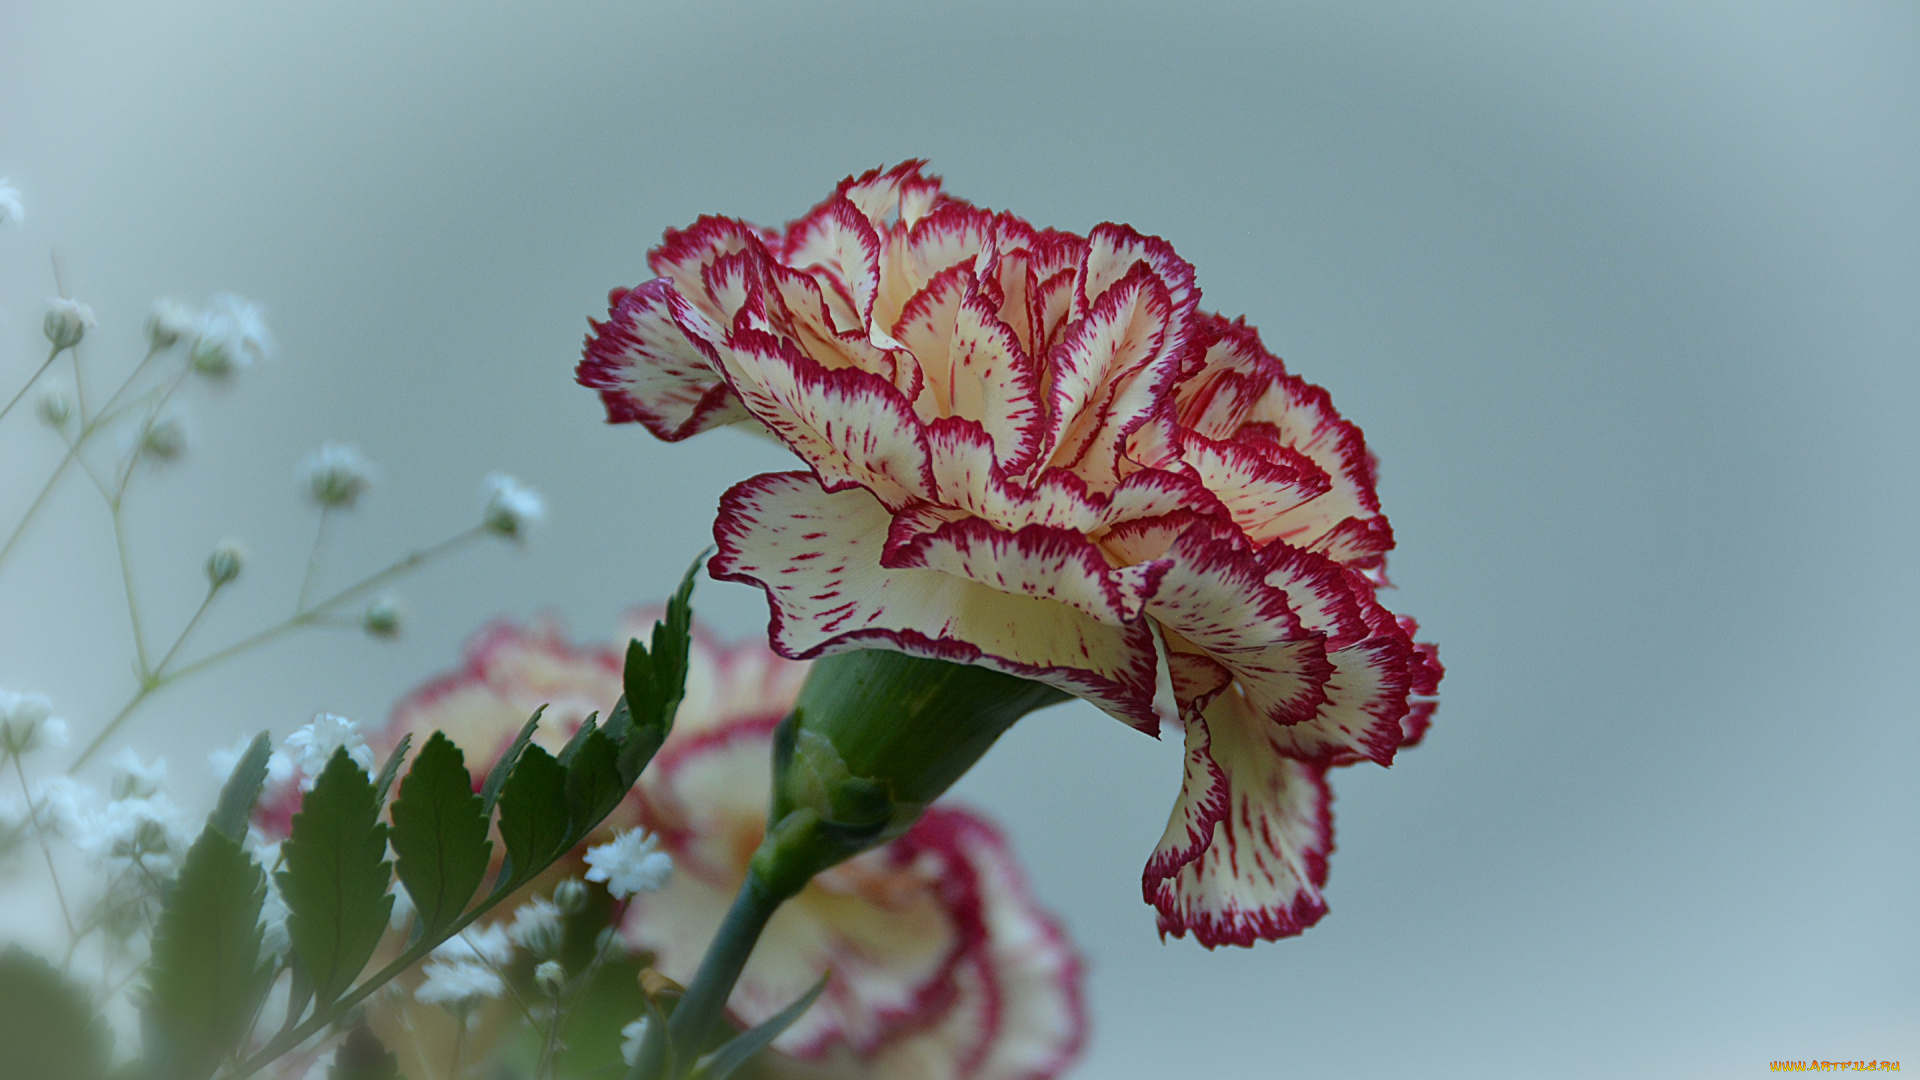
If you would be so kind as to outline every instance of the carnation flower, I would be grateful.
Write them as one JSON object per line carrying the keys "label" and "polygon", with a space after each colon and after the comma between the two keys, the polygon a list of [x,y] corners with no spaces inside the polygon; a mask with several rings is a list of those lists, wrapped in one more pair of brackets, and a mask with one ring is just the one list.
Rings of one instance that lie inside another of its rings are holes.
{"label": "carnation flower", "polygon": [[[1079,963],[1058,925],[1037,907],[1003,837],[968,811],[940,807],[896,842],[825,873],[775,914],[730,1001],[742,1023],[762,1022],[801,994],[827,969],[835,974],[829,991],[776,1044],[768,1075],[831,1075],[852,1079],[1044,1080],[1058,1075],[1076,1058],[1084,1033]],[[644,867],[649,831],[675,868],[659,890],[632,895],[621,930],[629,945],[655,953],[658,972],[682,983],[691,977],[766,826],[771,731],[798,695],[809,666],[780,659],[760,642],[727,646],[695,631],[685,693],[673,732],[627,802],[595,838],[597,871],[611,857],[628,869]],[[389,747],[405,734],[441,729],[464,749],[475,773],[491,765],[538,703],[552,701],[537,740],[557,749],[591,707],[603,710],[618,697],[624,642],[650,628],[659,611],[636,611],[615,643],[597,649],[571,645],[553,624],[491,626],[468,646],[466,664],[404,699],[377,742]],[[628,1052],[637,1052],[644,1024],[623,1031]]]}
{"label": "carnation flower", "polygon": [[740,482],[722,498],[712,573],[767,591],[774,648],[797,660],[874,647],[986,667],[1059,687],[1152,734],[1160,729],[1155,690],[1169,683],[1186,744],[1185,783],[1142,882],[1163,931],[1213,945],[1292,935],[1319,919],[1331,836],[1326,770],[1366,760],[1385,765],[1424,731],[1440,672],[1434,651],[1377,601],[1392,535],[1374,492],[1375,463],[1357,427],[1336,413],[1326,392],[1288,371],[1248,324],[1202,311],[1194,271],[1164,240],[1108,223],[1076,236],[954,200],[912,162],[847,180],[807,215],[778,231],[714,216],[673,232],[648,257],[655,279],[613,294],[608,321],[595,324],[577,377],[600,392],[611,422],[637,422],[669,442],[734,422],[772,432],[807,466]]}

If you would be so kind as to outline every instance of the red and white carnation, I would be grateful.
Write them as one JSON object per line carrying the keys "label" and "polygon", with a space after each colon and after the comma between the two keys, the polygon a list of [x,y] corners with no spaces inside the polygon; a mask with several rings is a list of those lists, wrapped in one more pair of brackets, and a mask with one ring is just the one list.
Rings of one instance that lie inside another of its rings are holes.
{"label": "red and white carnation", "polygon": [[1163,932],[1234,945],[1296,933],[1319,918],[1331,839],[1326,769],[1367,760],[1384,765],[1425,730],[1441,671],[1434,651],[1377,601],[1392,535],[1375,494],[1375,465],[1358,428],[1335,411],[1326,392],[1287,371],[1248,325],[1202,311],[1193,269],[1165,241],[1110,223],[1080,235],[1047,229],[949,197],[918,161],[848,179],[804,217],[778,230],[713,216],[673,232],[647,257],[655,279],[612,294],[610,315],[590,335],[577,378],[600,393],[612,422],[638,422],[669,442],[727,423],[763,428],[789,445],[807,469],[752,477],[726,492],[715,527],[714,576],[759,585],[770,597],[774,649],[795,660],[872,647],[985,666],[1058,686],[1156,734],[1155,689],[1169,681],[1188,745],[1184,786],[1143,880]]}
{"label": "red and white carnation", "polygon": [[[774,1046],[787,1057],[770,1065],[775,1073],[897,1080],[1043,1080],[1059,1074],[1078,1056],[1085,1030],[1079,961],[1057,923],[1038,907],[1006,842],[989,822],[966,810],[940,807],[897,840],[824,873],[773,916],[729,1002],[736,1020],[750,1025],[768,1019],[832,970],[826,993]],[[673,871],[660,889],[633,894],[620,927],[629,944],[655,954],[654,967],[671,979],[690,981],[763,836],[771,781],[771,732],[795,701],[809,666],[777,657],[763,642],[724,644],[695,630],[685,694],[672,734],[595,843],[627,828],[644,828],[672,858]],[[608,646],[573,645],[551,622],[527,628],[499,622],[473,639],[462,667],[427,684],[399,704],[381,741],[442,730],[463,748],[477,774],[497,758],[534,708],[548,702],[540,738],[557,749],[593,708],[604,712],[618,697],[625,640],[648,633],[660,610],[640,610]]]}

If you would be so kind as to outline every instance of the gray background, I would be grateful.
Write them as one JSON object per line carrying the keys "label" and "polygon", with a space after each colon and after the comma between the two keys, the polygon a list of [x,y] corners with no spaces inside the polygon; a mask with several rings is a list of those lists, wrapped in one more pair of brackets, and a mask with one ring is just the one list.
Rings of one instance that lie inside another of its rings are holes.
{"label": "gray background", "polygon": [[[88,362],[124,370],[149,299],[233,289],[267,304],[283,357],[224,392],[192,391],[194,452],[129,501],[137,568],[156,631],[178,625],[197,597],[199,559],[219,536],[246,538],[256,557],[202,640],[217,644],[285,611],[313,523],[291,487],[294,460],[325,438],[350,439],[384,465],[383,483],[337,540],[332,582],[471,521],[483,472],[504,467],[549,493],[554,521],[524,553],[491,546],[409,582],[409,632],[393,647],[340,633],[303,636],[154,700],[133,735],[197,783],[203,749],[261,725],[285,732],[319,707],[374,720],[488,617],[557,611],[580,636],[604,635],[626,603],[661,595],[704,540],[719,492],[783,455],[731,432],[674,447],[602,423],[595,398],[569,381],[582,332],[610,286],[636,284],[660,230],[713,210],[775,223],[797,215],[851,170],[926,155],[961,196],[1074,230],[1111,218],[1169,238],[1198,268],[1208,307],[1250,320],[1369,433],[1397,537],[1395,607],[1420,615],[1450,667],[1437,729],[1396,767],[1340,775],[1329,918],[1303,938],[1240,952],[1157,941],[1137,880],[1177,785],[1179,755],[1077,705],[1024,722],[961,787],[1003,820],[1090,959],[1094,1037],[1081,1076],[1754,1076],[1773,1058],[1896,1058],[1920,1068],[1920,797],[1916,797],[1914,467],[1920,460],[1920,15],[1911,3],[1046,4],[35,2],[0,7],[0,163],[30,203],[27,229],[0,235],[0,361],[9,389],[34,360],[50,247],[102,319]],[[85,484],[69,483],[0,583],[0,686],[46,690],[84,732],[132,689],[106,516]],[[54,458],[50,435],[12,418],[0,430],[0,523],[9,523]],[[700,614],[734,634],[763,627],[757,592],[709,583]]]}

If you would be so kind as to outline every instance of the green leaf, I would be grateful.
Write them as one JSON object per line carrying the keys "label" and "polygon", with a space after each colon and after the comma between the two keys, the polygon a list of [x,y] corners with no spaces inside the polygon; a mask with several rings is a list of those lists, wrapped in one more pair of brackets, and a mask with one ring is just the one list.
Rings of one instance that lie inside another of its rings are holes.
{"label": "green leaf", "polygon": [[523,881],[545,868],[569,843],[569,817],[566,796],[566,771],[543,747],[528,745],[521,754],[519,762],[503,786],[499,800],[499,828],[512,865],[504,869],[496,889],[509,882]]}
{"label": "green leaf", "polygon": [[724,1080],[762,1050],[800,1018],[824,990],[830,977],[829,973],[823,975],[808,992],[777,1014],[761,1024],[743,1033],[702,1059],[692,1074],[691,1080]]}
{"label": "green leaf", "polygon": [[391,808],[392,842],[399,877],[412,899],[425,932],[433,935],[456,919],[482,883],[492,852],[488,818],[476,793],[461,750],[441,732],[435,732],[415,759]]}
{"label": "green leaf", "polygon": [[692,613],[690,598],[698,571],[706,556],[704,552],[689,568],[667,606],[666,618],[653,626],[650,650],[636,639],[630,641],[623,670],[624,703],[628,713],[627,721],[619,725],[621,735],[620,776],[631,785],[668,735],[684,693],[691,637]]}
{"label": "green leaf", "polygon": [[266,897],[266,873],[238,843],[210,824],[189,849],[181,872],[165,900],[153,935],[145,995],[143,1024],[150,1074],[172,1080],[198,1080],[207,1076],[246,1037],[256,1008],[271,982],[275,967],[260,956],[263,932],[258,920]]}
{"label": "green leaf", "polygon": [[352,984],[384,934],[393,902],[388,892],[392,866],[385,858],[388,827],[378,820],[380,807],[374,785],[343,747],[334,754],[293,818],[290,836],[282,848],[285,866],[276,879],[289,911],[287,927],[295,952],[312,980],[317,1008],[328,1005]]}
{"label": "green leaf", "polygon": [[398,1057],[383,1045],[364,1022],[352,1028],[336,1052],[333,1064],[328,1074],[328,1080],[402,1080],[398,1068]]}
{"label": "green leaf", "polygon": [[207,824],[238,844],[244,841],[251,816],[265,783],[271,751],[271,741],[267,732],[261,732],[250,744],[237,763],[224,786]]}
{"label": "green leaf", "polygon": [[598,711],[588,714],[558,755],[558,762],[567,767],[583,742],[598,729]]}
{"label": "green leaf", "polygon": [[612,738],[600,731],[593,731],[582,741],[566,766],[565,795],[570,822],[570,843],[582,839],[618,806],[631,786],[622,779],[617,763],[618,748]]}
{"label": "green leaf", "polygon": [[384,764],[375,781],[377,803],[384,806],[394,782],[410,748],[413,737],[412,733],[406,733],[402,738]]}
{"label": "green leaf", "polygon": [[484,812],[491,814],[506,782],[513,771],[536,729],[547,705],[542,705],[537,708],[513,740],[490,769],[481,790]]}
{"label": "green leaf", "polygon": [[83,990],[67,981],[52,965],[14,944],[0,951],[0,1048],[4,1048],[4,1063],[0,1069],[10,1076],[30,1077],[36,1080],[101,1080],[107,1072],[111,1050],[111,1032]]}

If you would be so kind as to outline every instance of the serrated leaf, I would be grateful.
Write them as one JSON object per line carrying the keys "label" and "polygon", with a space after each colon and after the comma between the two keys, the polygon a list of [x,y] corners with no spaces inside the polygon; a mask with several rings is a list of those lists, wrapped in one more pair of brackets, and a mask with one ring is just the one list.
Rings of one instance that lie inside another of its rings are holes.
{"label": "serrated leaf", "polygon": [[335,1053],[334,1061],[328,1074],[328,1080],[402,1080],[398,1068],[398,1057],[383,1045],[364,1022],[352,1028]]}
{"label": "serrated leaf", "polygon": [[502,788],[499,800],[499,829],[510,859],[510,871],[503,869],[501,883],[525,880],[548,865],[569,843],[569,817],[566,799],[566,771],[543,747],[528,745]]}
{"label": "serrated leaf", "polygon": [[435,732],[415,759],[390,810],[392,825],[391,845],[396,856],[398,875],[412,900],[425,933],[436,933],[458,917],[483,881],[492,853],[488,819],[464,762],[463,752],[441,732]]}
{"label": "serrated leaf", "polygon": [[689,568],[667,606],[666,618],[653,626],[650,649],[636,639],[630,640],[623,668],[623,700],[628,716],[621,726],[618,764],[621,777],[631,785],[669,734],[685,690],[692,621],[690,598],[699,569],[705,557],[705,552]]}
{"label": "serrated leaf", "polygon": [[249,745],[238,761],[223,788],[207,824],[237,843],[244,842],[251,816],[266,781],[272,742],[267,732],[260,732]]}
{"label": "serrated leaf", "polygon": [[165,900],[153,934],[146,986],[143,1023],[150,1074],[172,1080],[196,1080],[207,1076],[245,1038],[255,1009],[270,983],[275,966],[262,960],[260,915],[266,896],[266,873],[237,842],[209,824],[189,850],[180,873]]}
{"label": "serrated leaf", "polygon": [[0,1073],[42,1080],[102,1080],[107,1072],[111,1050],[111,1032],[83,990],[65,979],[52,965],[15,944],[0,951],[0,1049],[4,1056]]}
{"label": "serrated leaf", "polygon": [[559,763],[564,767],[568,766],[582,743],[598,729],[598,711],[588,714],[562,749],[558,757]]}
{"label": "serrated leaf", "polygon": [[824,990],[830,977],[829,973],[823,975],[808,992],[777,1014],[761,1024],[739,1035],[704,1058],[692,1073],[691,1080],[724,1080],[767,1046],[799,1019]]}
{"label": "serrated leaf", "polygon": [[384,806],[400,768],[404,762],[409,751],[413,737],[412,733],[406,733],[401,739],[384,764],[375,781],[377,803]]}
{"label": "serrated leaf", "polygon": [[275,878],[290,913],[286,924],[293,947],[312,982],[317,1007],[328,1005],[353,983],[385,932],[393,900],[388,891],[393,866],[385,859],[388,827],[378,820],[380,806],[373,783],[342,747],[335,753],[293,817],[290,835],[282,848],[285,867]]}
{"label": "serrated leaf", "polygon": [[536,709],[516,736],[490,769],[481,790],[484,812],[491,814],[507,780],[512,773],[523,751],[528,746],[546,707],[544,703]]}
{"label": "serrated leaf", "polygon": [[570,823],[569,841],[576,842],[585,836],[618,806],[630,787],[623,779],[618,768],[618,748],[612,739],[601,731],[593,731],[580,743],[566,766],[565,795]]}

